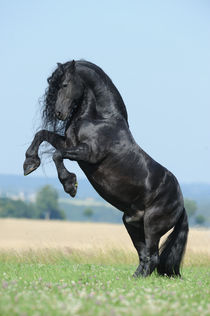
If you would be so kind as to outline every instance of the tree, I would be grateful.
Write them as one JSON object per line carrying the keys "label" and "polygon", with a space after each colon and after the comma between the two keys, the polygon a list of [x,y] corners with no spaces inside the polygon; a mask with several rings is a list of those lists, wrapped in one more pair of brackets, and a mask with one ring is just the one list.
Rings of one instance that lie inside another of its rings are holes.
{"label": "tree", "polygon": [[43,187],[37,192],[36,199],[36,206],[39,212],[39,216],[40,218],[51,219],[65,219],[65,213],[61,210],[59,209],[58,200],[58,194],[56,190],[52,186],[48,185],[47,185]]}
{"label": "tree", "polygon": [[201,225],[203,225],[205,223],[206,219],[203,215],[197,215],[195,218],[195,220],[196,224]]}
{"label": "tree", "polygon": [[10,198],[0,198],[0,217],[4,217],[23,218],[34,218],[36,217],[36,213],[34,212],[34,208],[33,204],[24,202],[25,201],[19,200],[13,200]]}
{"label": "tree", "polygon": [[83,213],[84,216],[88,218],[92,217],[94,212],[93,211],[92,209],[88,208],[89,209],[85,209]]}
{"label": "tree", "polygon": [[190,217],[194,216],[197,209],[197,205],[195,201],[194,200],[186,199],[184,201],[185,208],[189,217]]}

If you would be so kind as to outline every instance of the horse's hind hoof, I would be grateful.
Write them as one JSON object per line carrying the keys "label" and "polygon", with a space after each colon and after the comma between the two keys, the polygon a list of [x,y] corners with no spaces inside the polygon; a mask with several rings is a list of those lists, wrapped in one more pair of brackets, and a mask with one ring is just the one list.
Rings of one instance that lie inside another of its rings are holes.
{"label": "horse's hind hoof", "polygon": [[139,275],[135,273],[131,276],[135,279],[139,278]]}
{"label": "horse's hind hoof", "polygon": [[143,268],[141,264],[140,263],[136,270],[132,276],[132,277],[136,279],[142,277],[143,275]]}
{"label": "horse's hind hoof", "polygon": [[40,166],[40,158],[38,157],[34,158],[30,157],[31,158],[26,158],[24,164],[23,163],[24,176],[26,176],[31,173],[35,170]]}

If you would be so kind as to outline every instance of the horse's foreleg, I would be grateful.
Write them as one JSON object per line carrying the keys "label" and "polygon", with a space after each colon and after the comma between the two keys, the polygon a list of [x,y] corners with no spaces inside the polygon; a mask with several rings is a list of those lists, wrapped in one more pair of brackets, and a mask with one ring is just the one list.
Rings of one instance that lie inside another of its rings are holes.
{"label": "horse's foreleg", "polygon": [[39,146],[40,146],[43,141],[47,141],[49,143],[54,147],[57,149],[65,148],[65,138],[59,135],[52,132],[50,132],[46,130],[42,130],[38,132],[37,132],[31,144],[27,150],[25,155],[26,157],[23,167],[24,171],[24,175],[27,175],[35,170],[39,167],[40,163],[40,159],[38,155]]}
{"label": "horse's foreleg", "polygon": [[78,185],[77,182],[76,175],[73,173],[68,172],[68,171],[65,167],[63,161],[63,159],[60,152],[58,151],[56,151],[53,156],[53,160],[56,166],[58,177],[63,186],[64,189],[66,193],[70,194],[73,198],[76,194]]}
{"label": "horse's foreleg", "polygon": [[40,163],[40,159],[38,153],[39,147],[43,141],[46,141],[52,145],[57,151],[53,154],[53,159],[57,169],[58,177],[63,186],[65,191],[73,197],[76,195],[77,189],[77,183],[76,174],[68,172],[63,163],[63,159],[61,158],[60,149],[65,150],[66,144],[64,137],[52,132],[44,130],[40,130],[35,136],[31,144],[26,152],[26,158],[23,167],[24,171],[24,175],[27,175],[32,172],[39,167]]}
{"label": "horse's foreleg", "polygon": [[64,151],[61,151],[62,155],[62,156],[64,159],[68,159],[76,161],[83,161],[94,164],[100,162],[105,156],[102,146],[100,150],[91,150],[89,146],[87,144],[83,143],[82,143],[77,146],[71,147]]}

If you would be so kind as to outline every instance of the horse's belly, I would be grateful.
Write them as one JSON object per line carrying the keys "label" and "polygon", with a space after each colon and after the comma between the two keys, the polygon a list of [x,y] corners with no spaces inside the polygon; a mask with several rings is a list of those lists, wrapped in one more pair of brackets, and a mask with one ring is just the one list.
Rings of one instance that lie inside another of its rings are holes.
{"label": "horse's belly", "polygon": [[124,172],[119,173],[115,170],[108,168],[102,167],[94,169],[94,166],[88,167],[81,164],[79,165],[83,170],[91,184],[101,197],[114,206],[123,211],[130,209],[131,205],[136,198],[143,193],[144,189],[138,184],[134,182],[131,176],[126,176]]}

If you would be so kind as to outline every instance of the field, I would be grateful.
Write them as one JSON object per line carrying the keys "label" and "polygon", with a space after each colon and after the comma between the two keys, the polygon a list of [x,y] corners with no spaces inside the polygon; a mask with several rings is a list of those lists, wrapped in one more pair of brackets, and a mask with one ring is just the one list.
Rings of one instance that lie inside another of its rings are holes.
{"label": "field", "polygon": [[138,263],[137,256],[125,228],[121,225],[61,222],[57,221],[37,221],[4,219],[0,221],[0,315],[83,315],[114,315],[210,315],[210,230],[191,230],[182,271],[183,277],[179,279],[169,279],[165,277],[159,277],[155,274],[148,278],[133,279],[132,275]]}

